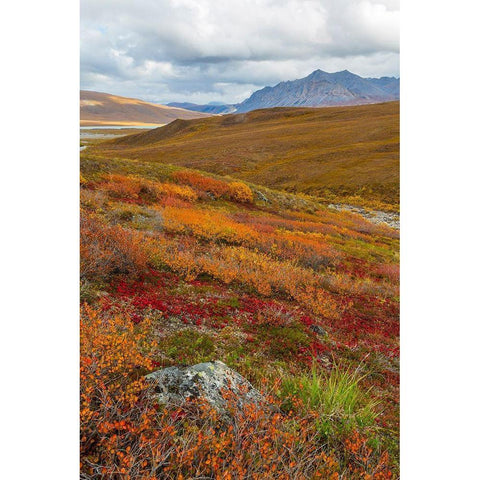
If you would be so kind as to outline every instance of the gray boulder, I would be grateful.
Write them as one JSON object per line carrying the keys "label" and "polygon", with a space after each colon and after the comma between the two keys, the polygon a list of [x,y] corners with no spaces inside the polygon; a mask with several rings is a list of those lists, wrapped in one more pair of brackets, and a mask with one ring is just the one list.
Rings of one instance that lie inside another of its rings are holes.
{"label": "gray boulder", "polygon": [[[202,398],[218,411],[225,412],[228,406],[235,406],[241,408],[246,404],[259,404],[264,402],[263,396],[242,376],[220,361],[216,361],[197,364],[193,366],[176,367],[176,366],[162,369],[147,375],[146,379],[154,385],[155,396],[159,404],[180,406],[188,399]],[[236,400],[232,405],[228,400],[231,392]]]}
{"label": "gray boulder", "polygon": [[313,332],[320,336],[326,336],[327,334],[326,330],[321,326],[319,325],[311,325],[310,328]]}
{"label": "gray boulder", "polygon": [[255,192],[259,200],[264,201],[262,202],[270,203],[269,199],[260,191],[255,191]]}

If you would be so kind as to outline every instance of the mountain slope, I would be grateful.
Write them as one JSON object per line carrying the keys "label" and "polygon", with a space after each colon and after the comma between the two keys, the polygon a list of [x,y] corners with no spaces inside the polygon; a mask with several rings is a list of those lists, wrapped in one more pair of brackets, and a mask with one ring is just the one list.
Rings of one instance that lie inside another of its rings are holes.
{"label": "mountain slope", "polygon": [[321,70],[316,70],[307,77],[292,81],[282,82],[274,87],[266,87],[253,93],[250,97],[238,105],[237,112],[247,112],[255,109],[285,106],[307,106],[311,107],[318,106],[351,105],[386,102],[399,99],[399,80],[393,77],[371,78],[363,78],[346,70],[334,73],[328,73]]}
{"label": "mountain slope", "polygon": [[169,106],[195,111],[212,114],[223,114],[232,113],[236,111],[236,106],[229,104],[207,104],[203,105],[186,102],[171,102],[166,105]]}
{"label": "mountain slope", "polygon": [[82,126],[109,125],[162,125],[173,121],[177,119],[192,119],[209,116],[207,114],[161,105],[151,103],[136,99],[112,95],[104,93],[89,91],[80,91],[80,122]]}
{"label": "mountain slope", "polygon": [[177,120],[167,126],[105,142],[91,148],[91,152],[110,157],[118,157],[183,166],[234,177],[273,188],[305,193],[329,199],[339,194],[343,199],[354,196],[367,202],[381,202],[394,209],[398,208],[399,190],[399,102],[381,104],[320,109],[304,108],[279,108],[193,120]]}

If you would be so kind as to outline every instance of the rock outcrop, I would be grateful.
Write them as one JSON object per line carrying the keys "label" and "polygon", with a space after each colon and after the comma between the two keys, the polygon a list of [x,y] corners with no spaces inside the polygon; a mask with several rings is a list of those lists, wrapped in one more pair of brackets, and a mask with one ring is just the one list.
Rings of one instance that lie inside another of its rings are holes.
{"label": "rock outcrop", "polygon": [[223,412],[230,406],[233,398],[237,407],[241,408],[245,405],[250,403],[259,404],[264,402],[263,396],[241,375],[220,361],[213,361],[185,367],[177,366],[165,368],[152,373],[145,378],[154,385],[155,396],[159,404],[181,406],[188,399],[202,398],[218,411]]}

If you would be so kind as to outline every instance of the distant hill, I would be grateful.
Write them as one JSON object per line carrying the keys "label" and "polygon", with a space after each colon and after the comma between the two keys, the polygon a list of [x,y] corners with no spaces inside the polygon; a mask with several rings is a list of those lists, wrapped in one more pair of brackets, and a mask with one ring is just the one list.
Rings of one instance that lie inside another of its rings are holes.
{"label": "distant hill", "polygon": [[126,158],[184,166],[223,175],[227,175],[262,185],[329,198],[330,194],[344,197],[356,196],[369,202],[380,202],[397,209],[399,197],[399,101],[382,104],[325,108],[277,108],[191,120],[177,120],[163,127],[105,142],[89,148],[91,152],[105,156]]}
{"label": "distant hill", "polygon": [[282,82],[273,87],[266,87],[253,93],[250,97],[238,105],[237,112],[246,112],[257,109],[284,106],[292,106],[299,107],[306,106],[311,107],[366,104],[398,100],[400,80],[393,77],[371,78],[363,78],[346,70],[334,73],[328,73],[321,70],[317,70],[306,77],[298,80]]}
{"label": "distant hill", "polygon": [[172,102],[167,104],[168,106],[206,113],[213,114],[221,114],[234,113],[236,110],[236,105],[224,104],[209,104],[203,105],[186,102]]}
{"label": "distant hill", "polygon": [[208,114],[146,102],[141,100],[113,95],[105,93],[81,90],[80,95],[80,122],[82,126],[109,125],[163,125],[171,122],[177,119],[194,119],[208,116]]}

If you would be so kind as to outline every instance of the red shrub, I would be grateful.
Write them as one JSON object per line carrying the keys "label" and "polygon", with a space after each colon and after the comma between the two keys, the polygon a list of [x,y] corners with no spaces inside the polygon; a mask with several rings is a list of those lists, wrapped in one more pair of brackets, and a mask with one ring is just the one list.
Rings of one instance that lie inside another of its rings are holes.
{"label": "red shrub", "polygon": [[94,278],[108,280],[111,275],[119,274],[138,275],[145,271],[147,267],[147,257],[141,246],[141,234],[126,230],[118,225],[114,226],[105,225],[94,217],[86,214],[81,215],[80,240],[81,263],[80,268],[81,278],[90,279]]}

